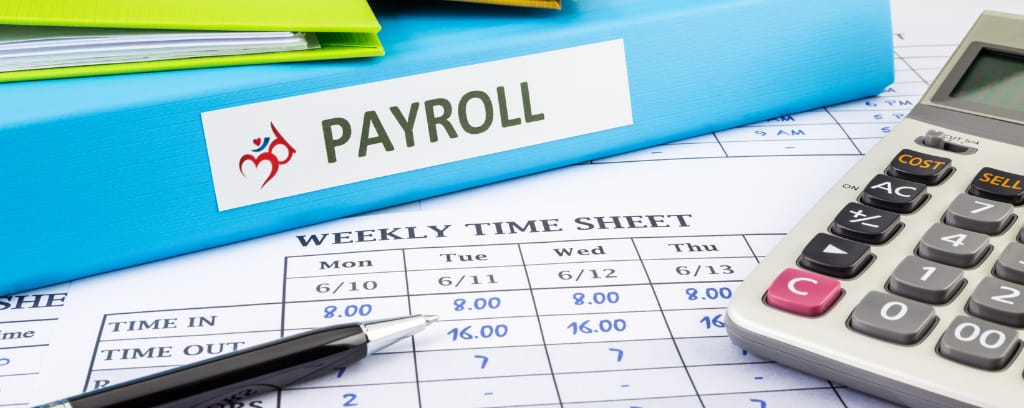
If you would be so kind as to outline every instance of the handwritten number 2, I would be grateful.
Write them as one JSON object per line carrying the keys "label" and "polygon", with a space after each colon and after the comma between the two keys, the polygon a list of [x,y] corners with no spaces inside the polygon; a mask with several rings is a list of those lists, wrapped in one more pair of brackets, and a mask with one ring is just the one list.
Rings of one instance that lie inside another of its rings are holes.
{"label": "handwritten number 2", "polygon": [[347,407],[358,406],[358,403],[355,402],[357,397],[358,396],[354,393],[345,393],[347,394],[343,394],[344,401],[342,406]]}

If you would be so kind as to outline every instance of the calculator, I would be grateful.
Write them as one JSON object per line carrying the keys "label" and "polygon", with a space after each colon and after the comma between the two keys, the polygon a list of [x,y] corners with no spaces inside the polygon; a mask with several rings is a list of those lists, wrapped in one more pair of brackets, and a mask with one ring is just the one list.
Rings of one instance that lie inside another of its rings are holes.
{"label": "calculator", "polygon": [[742,348],[778,362],[909,407],[1024,407],[1024,144],[1024,17],[987,11],[981,15],[923,97],[910,113],[833,187],[755,269],[735,293],[727,312],[726,330],[733,342]]}

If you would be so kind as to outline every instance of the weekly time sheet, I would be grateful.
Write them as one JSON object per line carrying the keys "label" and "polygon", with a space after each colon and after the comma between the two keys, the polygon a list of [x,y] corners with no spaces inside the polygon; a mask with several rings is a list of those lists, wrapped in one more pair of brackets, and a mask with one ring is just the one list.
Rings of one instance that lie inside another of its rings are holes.
{"label": "weekly time sheet", "polygon": [[1024,5],[1008,1],[970,2],[893,0],[896,82],[876,97],[792,115],[603,160],[398,207],[367,216],[341,220],[24,293],[0,297],[0,407],[26,407],[105,386],[324,325],[424,313],[441,315],[441,320],[420,333],[354,365],[337,368],[333,374],[272,393],[219,404],[223,408],[268,407],[883,407],[892,406],[831,382],[798,373],[733,346],[726,337],[722,315],[737,286],[824,191],[910,111],[983,6],[1022,14]]}
{"label": "weekly time sheet", "polygon": [[507,407],[612,406],[661,407],[814,406],[869,406],[862,396],[829,382],[791,371],[733,346],[725,336],[723,312],[736,287],[780,237],[786,223],[761,211],[743,215],[745,190],[711,200],[697,200],[665,210],[622,211],[592,210],[503,213],[442,212],[388,213],[334,222],[75,282],[72,287],[60,286],[0,298],[3,406],[20,406],[97,388],[329,324],[420,314],[437,314],[442,319],[411,339],[400,342],[350,367],[340,367],[331,375],[265,395],[223,402],[224,407],[302,407],[325,406],[407,407]]}

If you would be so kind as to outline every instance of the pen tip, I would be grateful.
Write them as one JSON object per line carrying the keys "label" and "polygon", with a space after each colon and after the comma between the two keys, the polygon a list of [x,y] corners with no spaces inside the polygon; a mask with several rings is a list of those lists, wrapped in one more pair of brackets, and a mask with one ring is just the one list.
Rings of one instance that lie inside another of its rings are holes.
{"label": "pen tip", "polygon": [[428,324],[431,323],[438,321],[440,318],[440,316],[434,315],[423,315],[424,318]]}

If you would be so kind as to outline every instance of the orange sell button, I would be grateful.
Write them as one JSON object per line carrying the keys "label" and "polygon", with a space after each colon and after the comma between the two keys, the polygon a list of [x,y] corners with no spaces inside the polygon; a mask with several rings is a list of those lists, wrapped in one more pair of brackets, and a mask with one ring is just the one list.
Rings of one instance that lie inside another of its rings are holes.
{"label": "orange sell button", "polygon": [[942,157],[925,154],[908,149],[904,149],[897,154],[888,167],[886,173],[891,176],[907,180],[919,182],[928,185],[935,185],[941,183],[953,170],[950,159]]}
{"label": "orange sell button", "polygon": [[987,167],[980,170],[969,186],[967,192],[972,195],[1018,205],[1024,204],[1024,176],[1019,175]]}

